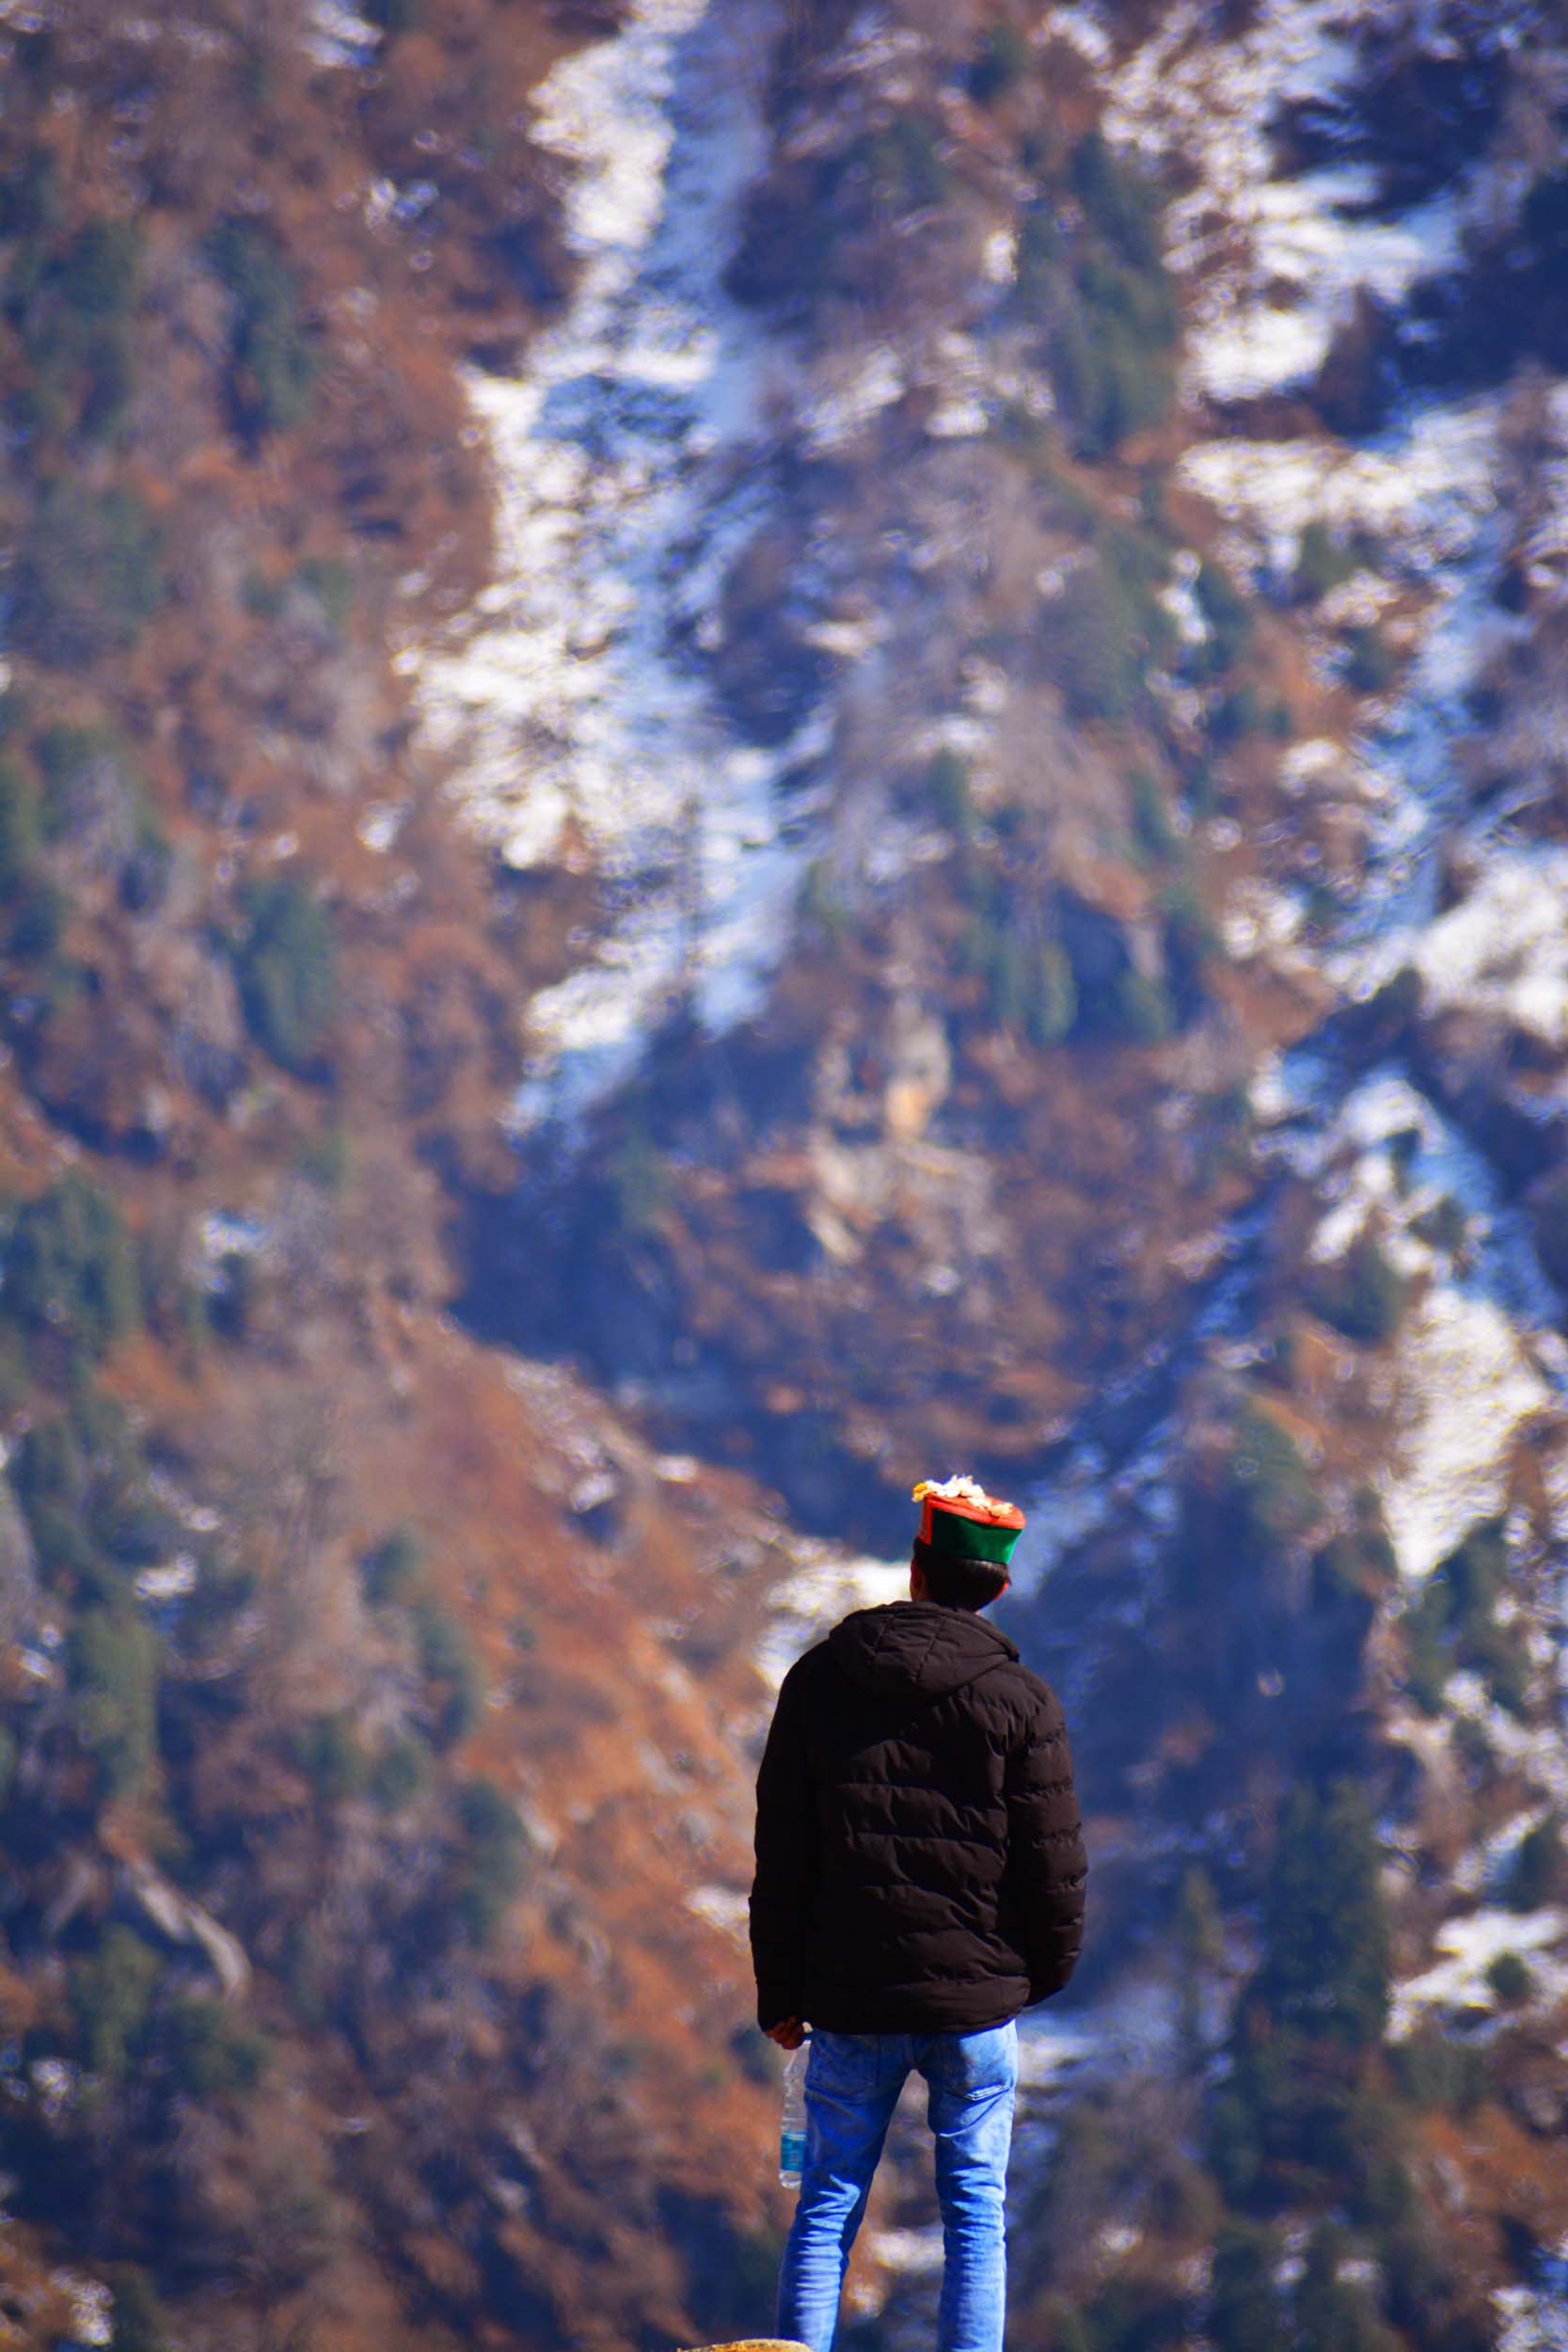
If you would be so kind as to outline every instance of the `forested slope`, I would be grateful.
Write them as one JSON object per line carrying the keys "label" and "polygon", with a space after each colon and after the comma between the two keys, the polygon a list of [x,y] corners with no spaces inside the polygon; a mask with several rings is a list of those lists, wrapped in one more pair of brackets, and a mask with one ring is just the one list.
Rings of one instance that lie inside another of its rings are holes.
{"label": "forested slope", "polygon": [[564,1376],[543,1380],[472,1345],[447,1320],[451,1206],[465,1180],[499,1161],[528,990],[556,967],[580,882],[524,897],[495,885],[417,748],[395,653],[477,591],[489,549],[487,470],[454,375],[469,353],[501,365],[560,294],[551,177],[528,142],[530,88],[593,21],[485,5],[386,33],[375,70],[308,11],[8,11],[0,121],[0,383],[8,613],[3,729],[5,1636],[5,2307],[11,2342],[106,2341],[128,2344],[503,2342],[711,2331],[736,2312],[766,2176],[735,2179],[731,2150],[763,2129],[742,1986],[726,1940],[688,1907],[691,1886],[742,1867],[740,1734],[758,1700],[749,1662],[776,1534],[743,1489],[655,1454]]}
{"label": "forested slope", "polygon": [[[1564,2205],[1562,1743],[1564,873],[1557,675],[1563,583],[1562,27],[1549,8],[923,5],[553,8],[503,0],[135,12],[63,0],[0,12],[0,518],[7,555],[0,850],[5,958],[3,1379],[6,2320],[22,2344],[664,2344],[766,2325],[780,2213],[741,1946],[752,1751],[769,1669],[906,1537],[911,1477],[972,1467],[1032,1513],[1012,1629],[1068,1700],[1090,1820],[1095,1910],[1081,1987],[1035,2025],[1012,2263],[1019,2343],[1073,2352],[1547,2344]],[[867,2344],[925,2325],[929,2190],[895,2166],[855,2287]]]}

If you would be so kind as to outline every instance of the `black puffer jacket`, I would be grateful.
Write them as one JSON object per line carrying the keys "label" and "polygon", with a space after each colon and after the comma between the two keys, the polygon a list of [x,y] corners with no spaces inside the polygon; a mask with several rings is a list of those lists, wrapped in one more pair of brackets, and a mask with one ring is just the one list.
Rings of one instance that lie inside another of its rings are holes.
{"label": "black puffer jacket", "polygon": [[1061,1707],[1004,1634],[975,1614],[927,1600],[857,1612],[796,1663],[784,1679],[760,1769],[751,1932],[763,2028],[793,2016],[842,2032],[972,2031],[1001,2023],[1065,1986],[1080,1953],[1085,1862]]}

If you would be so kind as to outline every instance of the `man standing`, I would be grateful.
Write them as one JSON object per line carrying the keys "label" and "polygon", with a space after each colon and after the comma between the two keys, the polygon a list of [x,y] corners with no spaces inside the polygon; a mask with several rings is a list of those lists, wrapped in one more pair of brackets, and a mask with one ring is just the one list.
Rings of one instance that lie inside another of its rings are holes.
{"label": "man standing", "polygon": [[1004,1591],[1022,1515],[963,1476],[914,1488],[925,1508],[911,1555],[910,1600],[854,1613],[792,1667],[783,1685],[760,1769],[751,1928],[760,2026],[787,2050],[812,2028],[803,2174],[780,2280],[778,2334],[832,2352],[844,2274],[900,2089],[911,2067],[926,2078],[945,2248],[937,2352],[1001,2352],[1005,2298],[1004,2193],[1017,2074],[1016,2014],[1064,1987],[1079,1956],[1086,1868],[1062,1711],[1051,1690],[1020,1662],[1016,1645],[977,1613]]}

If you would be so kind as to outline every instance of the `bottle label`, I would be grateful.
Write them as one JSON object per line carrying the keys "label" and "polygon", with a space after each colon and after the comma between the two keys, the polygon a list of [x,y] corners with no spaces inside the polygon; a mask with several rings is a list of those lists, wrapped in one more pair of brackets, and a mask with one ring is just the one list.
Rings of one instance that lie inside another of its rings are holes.
{"label": "bottle label", "polygon": [[805,2150],[806,2137],[804,2131],[784,2130],[781,2135],[780,2149],[780,2167],[781,2182],[784,2185],[797,2185],[801,2177]]}

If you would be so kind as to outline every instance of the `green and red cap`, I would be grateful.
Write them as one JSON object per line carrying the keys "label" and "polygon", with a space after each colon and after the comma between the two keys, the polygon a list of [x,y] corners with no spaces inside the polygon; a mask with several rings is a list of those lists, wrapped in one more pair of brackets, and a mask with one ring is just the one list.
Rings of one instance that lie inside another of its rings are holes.
{"label": "green and red cap", "polygon": [[973,1476],[956,1473],[940,1483],[925,1480],[914,1486],[912,1499],[923,1504],[918,1539],[941,1556],[983,1562],[1006,1569],[1018,1536],[1025,1523],[1023,1513],[1015,1505],[990,1497]]}

